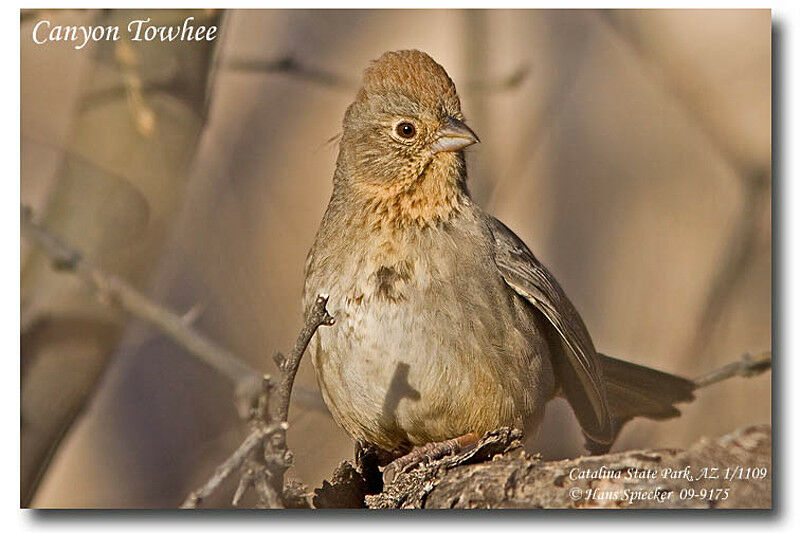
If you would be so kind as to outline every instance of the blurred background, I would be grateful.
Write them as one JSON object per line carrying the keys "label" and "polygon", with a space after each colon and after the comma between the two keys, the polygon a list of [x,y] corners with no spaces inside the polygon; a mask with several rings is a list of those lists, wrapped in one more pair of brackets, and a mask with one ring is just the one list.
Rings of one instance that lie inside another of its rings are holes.
{"label": "blurred background", "polygon": [[[196,327],[261,370],[273,372],[272,353],[290,348],[302,322],[300,303],[304,260],[329,197],[341,120],[356,91],[362,69],[386,50],[418,47],[445,67],[459,88],[466,117],[483,142],[467,152],[470,186],[477,201],[512,228],[553,271],[585,320],[599,351],[692,378],[743,356],[771,349],[771,20],[770,11],[294,11],[48,11],[21,12],[21,199],[46,226],[81,249],[98,266],[127,280],[162,305],[193,318]],[[230,385],[159,333],[99,301],[70,275],[54,272],[44,256],[23,239],[21,274],[21,396],[22,504],[38,507],[176,507],[239,443],[247,432],[233,405]],[[771,374],[748,380],[735,379],[701,392],[680,418],[665,422],[633,421],[613,448],[680,447],[751,424],[771,422]],[[288,430],[296,465],[289,474],[314,488],[353,452],[353,444],[320,404],[310,361],[305,358]],[[154,23],[178,25],[190,15],[200,24],[221,26],[218,40],[196,43],[96,42],[76,51],[71,43],[34,44],[30,33],[40,19],[55,25],[126,25],[131,19],[151,17]],[[582,454],[581,433],[566,403],[554,401],[532,450],[554,459]],[[234,487],[228,484],[207,506],[227,506]]]}

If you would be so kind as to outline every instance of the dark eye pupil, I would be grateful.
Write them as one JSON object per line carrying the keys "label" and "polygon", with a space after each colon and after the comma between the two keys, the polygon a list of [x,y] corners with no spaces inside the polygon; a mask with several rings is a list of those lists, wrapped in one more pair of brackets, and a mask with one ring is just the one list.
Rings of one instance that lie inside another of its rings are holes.
{"label": "dark eye pupil", "polygon": [[403,122],[397,126],[397,131],[400,136],[406,138],[412,138],[415,134],[415,129],[413,125],[407,122]]}

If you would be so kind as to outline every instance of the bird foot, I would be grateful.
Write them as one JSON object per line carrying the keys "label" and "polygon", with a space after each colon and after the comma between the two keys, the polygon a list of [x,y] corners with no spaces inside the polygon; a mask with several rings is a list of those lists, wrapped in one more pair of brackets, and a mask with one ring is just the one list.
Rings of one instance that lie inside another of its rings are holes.
{"label": "bird foot", "polygon": [[383,478],[384,486],[390,484],[396,479],[399,474],[420,463],[439,459],[449,455],[455,455],[464,451],[476,445],[480,438],[475,433],[469,433],[459,437],[439,442],[428,443],[423,446],[416,447],[409,453],[396,459],[387,465],[383,471]]}

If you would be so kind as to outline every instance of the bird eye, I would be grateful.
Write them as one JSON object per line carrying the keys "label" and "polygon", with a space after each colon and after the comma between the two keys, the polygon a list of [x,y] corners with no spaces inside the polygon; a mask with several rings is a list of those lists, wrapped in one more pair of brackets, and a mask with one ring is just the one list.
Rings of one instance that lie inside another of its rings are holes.
{"label": "bird eye", "polygon": [[414,125],[409,122],[401,122],[396,126],[395,130],[397,135],[405,139],[409,139],[413,138],[416,134],[416,129]]}

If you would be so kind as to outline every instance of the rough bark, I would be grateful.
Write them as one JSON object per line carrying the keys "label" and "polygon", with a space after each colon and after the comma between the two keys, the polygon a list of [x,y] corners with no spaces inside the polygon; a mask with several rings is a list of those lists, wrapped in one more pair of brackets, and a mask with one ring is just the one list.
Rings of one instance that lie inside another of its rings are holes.
{"label": "rough bark", "polygon": [[476,448],[462,454],[421,465],[400,474],[393,483],[376,494],[369,494],[377,473],[361,464],[357,468],[349,463],[342,463],[331,480],[315,491],[314,505],[318,507],[364,507],[384,509],[411,508],[568,508],[654,509],[682,508],[771,509],[771,427],[764,425],[743,428],[721,438],[701,440],[686,450],[665,449],[639,450],[560,461],[547,462],[523,452],[518,431],[503,429],[488,433]]}

